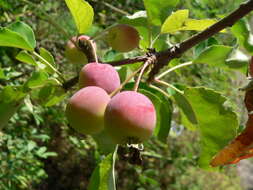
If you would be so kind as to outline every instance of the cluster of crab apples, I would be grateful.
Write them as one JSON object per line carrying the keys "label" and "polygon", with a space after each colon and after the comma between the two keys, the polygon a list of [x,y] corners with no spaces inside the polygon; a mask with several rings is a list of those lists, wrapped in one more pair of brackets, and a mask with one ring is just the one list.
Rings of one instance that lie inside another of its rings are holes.
{"label": "cluster of crab apples", "polygon": [[[154,106],[148,97],[135,91],[124,91],[118,92],[121,87],[120,77],[118,73],[112,65],[95,62],[92,62],[85,65],[81,70],[79,76],[79,89],[69,100],[66,107],[66,116],[69,122],[70,126],[80,133],[90,135],[95,135],[101,133],[101,132],[106,133],[115,144],[134,143],[139,143],[145,141],[151,136],[156,124],[156,112]],[[114,49],[121,52],[125,52],[130,51],[138,46],[139,40],[138,32],[133,28],[127,25],[117,25],[109,30],[106,38],[109,45]],[[68,42],[66,50],[66,56],[70,61],[78,63],[87,59],[85,55],[72,44],[74,43]],[[89,36],[80,36],[78,40],[90,40]],[[90,42],[95,46],[94,41]]]}

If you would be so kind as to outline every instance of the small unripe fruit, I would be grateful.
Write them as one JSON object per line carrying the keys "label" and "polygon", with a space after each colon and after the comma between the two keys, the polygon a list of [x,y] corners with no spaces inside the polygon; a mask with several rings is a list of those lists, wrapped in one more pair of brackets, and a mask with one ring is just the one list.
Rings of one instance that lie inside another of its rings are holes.
{"label": "small unripe fruit", "polygon": [[90,63],[84,66],[80,72],[79,79],[79,87],[81,88],[89,86],[97,86],[104,89],[106,92],[110,94],[112,92],[120,86],[120,78],[116,70],[112,66],[108,64],[104,64],[98,63],[92,62],[94,63]]}
{"label": "small unripe fruit", "polygon": [[[70,63],[77,64],[86,64],[88,61],[86,55],[80,50],[75,46],[71,40],[70,39],[67,43],[65,50],[65,55],[67,59],[68,59]],[[82,41],[89,40],[90,40],[90,37],[88,36],[83,35],[76,38],[75,36],[71,38],[74,42],[78,43],[78,40],[84,40]]]}
{"label": "small unripe fruit", "polygon": [[122,52],[127,52],[132,50],[137,47],[138,47],[140,38],[139,37],[138,31],[133,27],[125,24],[120,24],[110,28],[106,37],[108,44],[115,50]]}
{"label": "small unripe fruit", "polygon": [[151,136],[156,124],[156,112],[154,107],[151,101],[144,95],[140,93],[132,91],[125,91],[116,95],[111,99],[106,108],[105,115],[105,129],[115,143],[121,144],[124,143],[138,143],[142,142],[146,140]]}
{"label": "small unripe fruit", "polygon": [[66,116],[70,124],[74,129],[83,134],[94,134],[98,133],[102,131],[104,127],[104,113],[107,105],[110,99],[109,95],[106,92],[106,91],[101,88],[93,86],[83,88],[74,94],[70,99],[67,105],[66,110]]}

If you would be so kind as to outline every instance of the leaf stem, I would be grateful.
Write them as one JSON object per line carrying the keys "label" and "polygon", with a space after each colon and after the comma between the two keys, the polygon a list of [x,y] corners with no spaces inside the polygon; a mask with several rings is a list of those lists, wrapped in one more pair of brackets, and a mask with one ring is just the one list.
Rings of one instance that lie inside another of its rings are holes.
{"label": "leaf stem", "polygon": [[36,52],[34,51],[33,50],[32,54],[42,61],[44,62],[44,64],[54,71],[54,72],[58,74],[59,78],[60,77],[63,82],[65,82],[65,80],[61,73],[54,67],[46,60]]}
{"label": "leaf stem", "polygon": [[160,79],[169,73],[175,70],[183,67],[188,66],[193,64],[193,62],[187,62],[182,64],[181,64],[173,67],[167,70],[156,77],[156,79],[160,80],[158,79]]}
{"label": "leaf stem", "polygon": [[161,33],[160,33],[151,41],[150,48],[153,48],[154,44],[159,37],[160,37]]}
{"label": "leaf stem", "polygon": [[117,154],[118,148],[118,144],[117,144],[114,151],[112,161],[112,171],[113,185],[114,190],[116,190],[116,183],[115,170],[115,166]]}
{"label": "leaf stem", "polygon": [[161,85],[171,88],[177,92],[181,94],[183,94],[183,91],[182,91],[170,84],[164,81],[158,80],[159,79],[154,79],[154,82]]}
{"label": "leaf stem", "polygon": [[149,85],[149,87],[154,89],[160,92],[166,96],[166,97],[171,98],[171,95],[170,95],[163,90],[158,87],[157,87],[153,85]]}

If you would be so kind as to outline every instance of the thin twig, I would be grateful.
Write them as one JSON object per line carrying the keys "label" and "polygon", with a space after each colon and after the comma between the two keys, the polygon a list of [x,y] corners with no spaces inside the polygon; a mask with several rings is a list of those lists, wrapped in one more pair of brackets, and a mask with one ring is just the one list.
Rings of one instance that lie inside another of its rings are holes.
{"label": "thin twig", "polygon": [[175,70],[186,66],[191,65],[194,63],[192,62],[188,62],[181,64],[171,68],[162,73],[158,76],[157,75],[156,79],[161,79],[162,77]]}
{"label": "thin twig", "polygon": [[[230,14],[219,21],[205,30],[184,41],[178,45],[172,47],[166,50],[159,52],[155,53],[157,60],[157,62],[151,71],[149,75],[149,81],[152,81],[155,76],[160,70],[163,66],[164,66],[171,60],[175,58],[181,57],[182,54],[200,42],[205,40],[224,29],[224,28],[232,26],[235,23],[246,15],[251,11],[253,10],[253,0],[248,1],[248,2],[241,4],[241,6]],[[145,62],[148,58],[147,54],[142,56],[139,56],[132,58],[117,61],[107,62],[107,64],[110,64],[114,66],[117,66],[129,64],[133,64],[139,62]]]}
{"label": "thin twig", "polygon": [[[211,26],[205,30],[184,41],[178,45],[170,48],[167,50],[157,53],[157,58],[160,59],[171,60],[174,58],[181,57],[182,54],[188,50],[202,41],[206,40],[207,39],[217,33],[221,31],[226,27],[230,27],[234,24],[240,19],[244,17],[246,15],[251,11],[253,10],[253,0],[241,4],[239,8],[234,11],[230,14]],[[163,66],[166,66],[163,64],[156,64],[150,73],[148,81],[152,81],[154,77],[160,70]]]}

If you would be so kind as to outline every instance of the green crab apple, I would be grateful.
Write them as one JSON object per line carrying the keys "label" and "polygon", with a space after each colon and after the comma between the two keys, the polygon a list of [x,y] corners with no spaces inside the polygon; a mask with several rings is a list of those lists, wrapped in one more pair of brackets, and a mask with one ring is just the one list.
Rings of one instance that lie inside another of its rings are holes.
{"label": "green crab apple", "polygon": [[89,87],[83,88],[78,91],[72,96],[68,102],[66,109],[66,116],[69,122],[70,126],[71,126],[77,131],[83,134],[96,134],[102,131],[104,127],[104,113],[107,105],[110,100],[110,98],[106,91],[101,88],[95,86],[91,86]]}
{"label": "green crab apple", "polygon": [[[90,37],[85,35],[82,35],[77,38],[78,37],[74,37],[76,36],[72,37],[72,41],[70,40],[67,43],[65,50],[65,55],[67,59],[68,59],[70,63],[77,64],[87,64],[88,62],[86,55],[73,44],[73,40],[76,44],[79,41],[85,41],[90,40]],[[92,43],[94,43],[93,41]]]}
{"label": "green crab apple", "polygon": [[138,47],[140,38],[139,35],[138,31],[133,27],[125,24],[119,24],[109,29],[107,34],[106,39],[108,43],[113,49],[118,51],[121,52],[127,52],[132,50],[137,47]]}
{"label": "green crab apple", "polygon": [[105,115],[105,129],[115,143],[121,144],[126,143],[138,143],[142,142],[146,140],[151,136],[156,124],[156,112],[154,107],[152,103],[149,98],[142,94],[134,91],[125,91],[116,95],[111,99],[106,108]]}
{"label": "green crab apple", "polygon": [[114,68],[114,67],[108,64],[104,64],[93,62],[84,66],[80,72],[79,77],[79,87],[82,88],[88,86],[97,86],[104,89],[107,93],[111,93],[112,92],[120,86],[120,78],[118,73]]}

